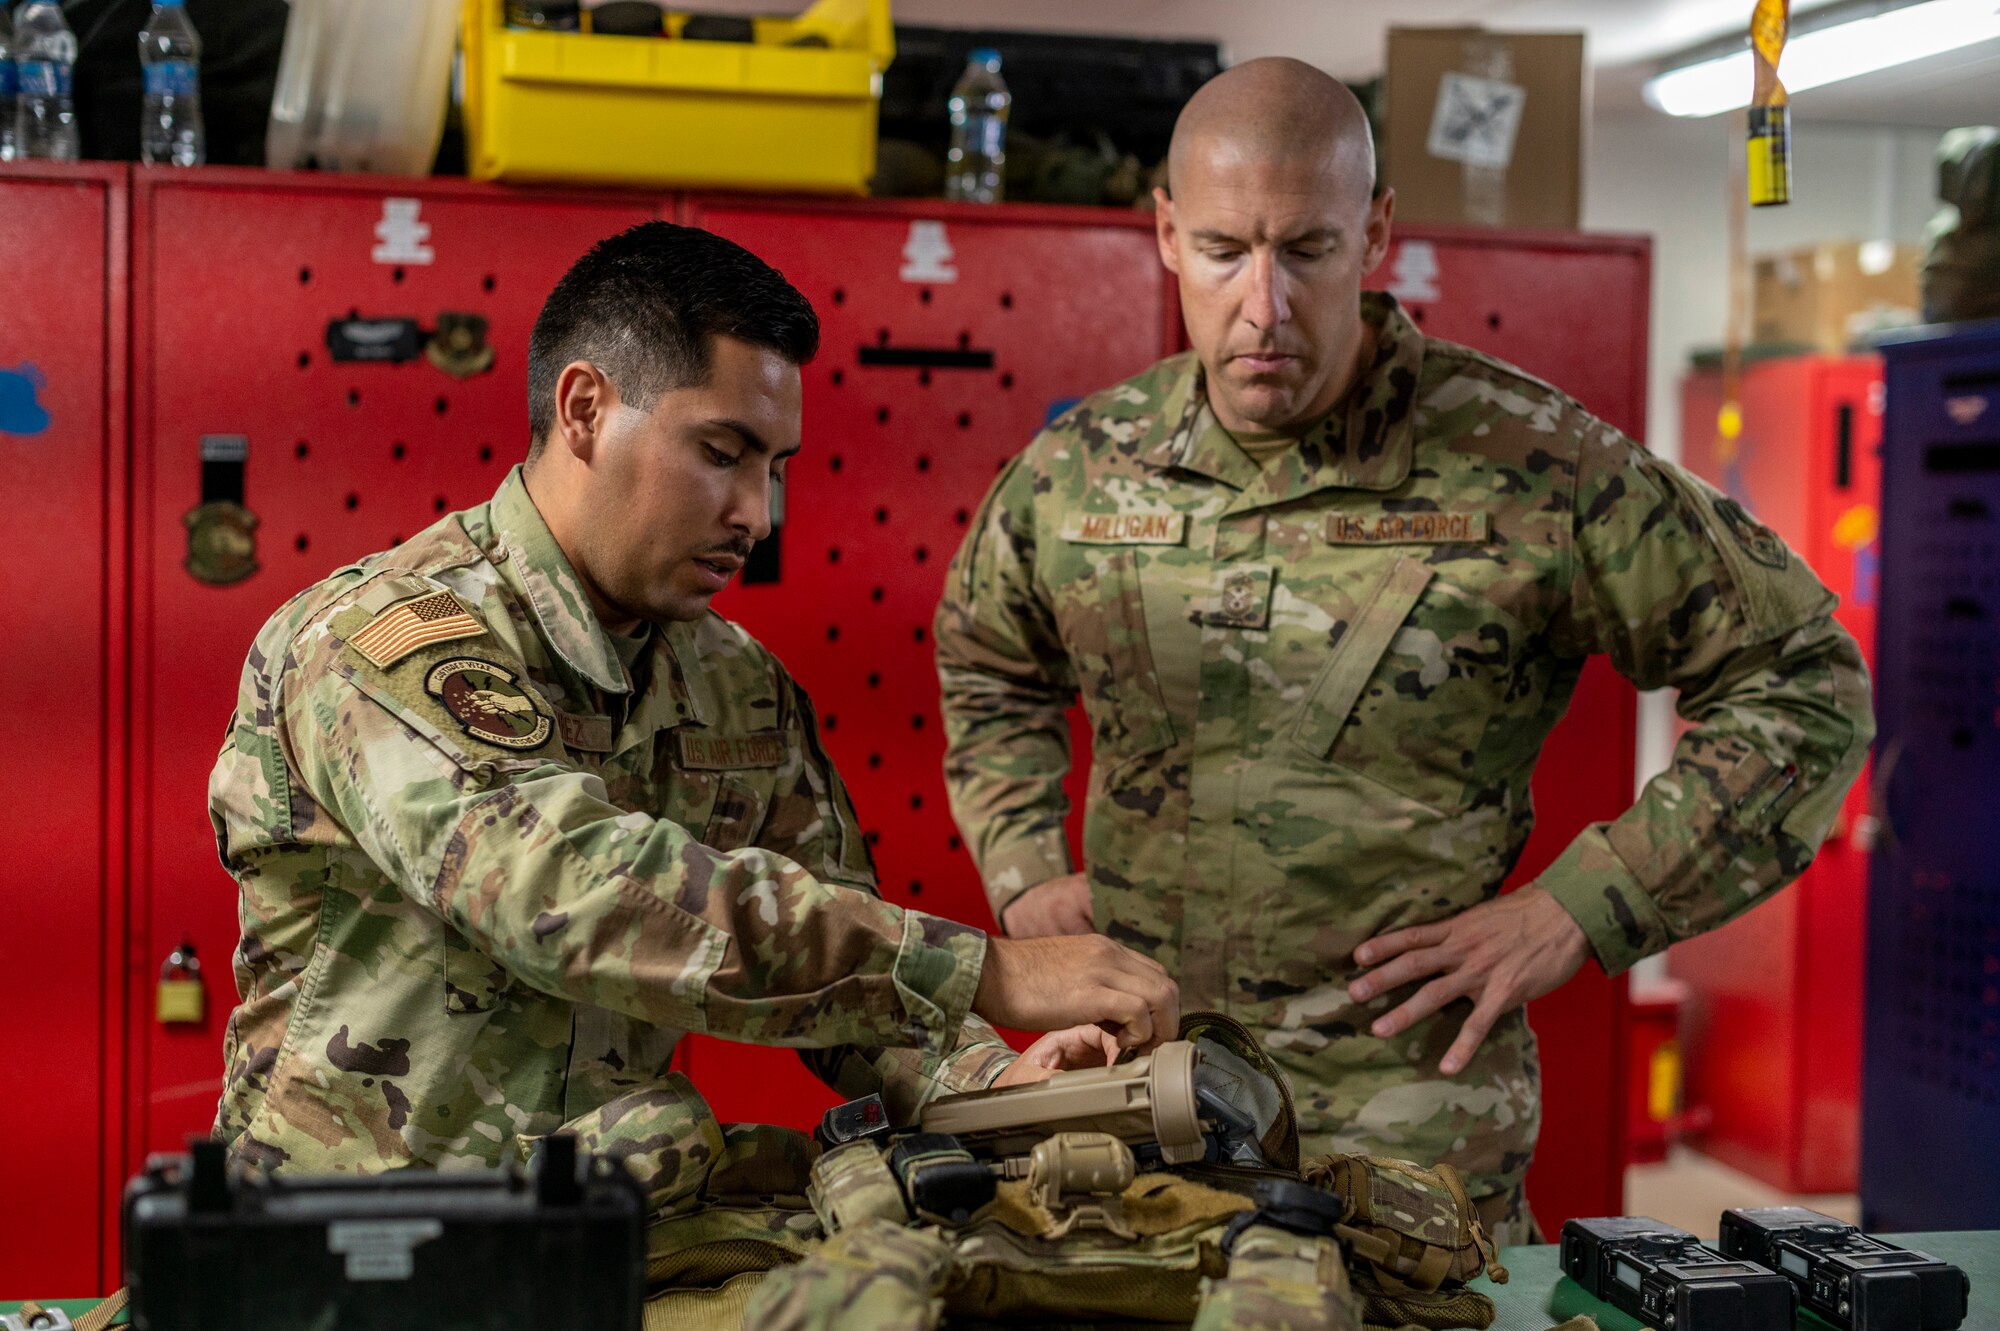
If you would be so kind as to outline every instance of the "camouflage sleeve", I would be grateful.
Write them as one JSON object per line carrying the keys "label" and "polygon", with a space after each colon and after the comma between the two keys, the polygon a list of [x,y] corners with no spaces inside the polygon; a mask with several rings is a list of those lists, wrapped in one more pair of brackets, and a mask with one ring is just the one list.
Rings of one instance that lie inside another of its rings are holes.
{"label": "camouflage sleeve", "polygon": [[946,739],[945,778],[955,817],[978,864],[996,919],[1022,890],[1074,871],[1063,825],[1070,806],[1062,784],[1071,762],[1066,710],[1076,691],[1075,679],[1035,573],[1034,470],[1025,453],[1010,463],[991,489],[953,562],[934,625]]}
{"label": "camouflage sleeve", "polygon": [[1634,807],[1613,823],[1593,825],[1537,880],[1580,922],[1606,972],[1615,973],[1672,943],[1719,926],[1796,877],[1809,864],[1862,765],[1873,730],[1868,677],[1856,643],[1830,616],[1835,600],[1802,559],[1734,502],[1682,469],[1651,456],[1609,427],[1588,418],[1576,478],[1574,548],[1569,605],[1552,631],[1556,647],[1570,655],[1607,652],[1618,670],[1643,689],[1675,686],[1680,714],[1693,725],[1677,744],[1670,767],[1648,783]]}
{"label": "camouflage sleeve", "polygon": [[[573,765],[545,719],[553,714],[528,681],[526,670],[489,639],[424,648],[380,670],[343,640],[366,616],[334,617],[296,639],[282,675],[281,735],[306,792],[336,818],[417,907],[435,912],[498,965],[539,991],[619,1011],[654,1025],[782,1046],[897,1045],[942,1052],[958,1038],[975,992],[986,945],[980,930],[884,903],[871,892],[824,881],[790,858],[761,848],[719,853],[672,821],[618,808],[597,775]],[[518,733],[502,745],[466,720],[462,669],[471,656],[484,692],[499,692]]]}
{"label": "camouflage sleeve", "polygon": [[[806,692],[775,663],[780,676],[784,725],[797,734],[803,761],[790,788],[777,791],[757,842],[817,871],[821,877],[876,895],[876,875],[872,857],[847,787],[823,747],[815,712]],[[1016,1054],[984,1020],[968,1015],[954,1042],[941,1053],[929,1048],[845,1045],[799,1050],[807,1068],[848,1100],[880,1092],[896,1123],[913,1122],[918,1108],[936,1095],[986,1089]]]}

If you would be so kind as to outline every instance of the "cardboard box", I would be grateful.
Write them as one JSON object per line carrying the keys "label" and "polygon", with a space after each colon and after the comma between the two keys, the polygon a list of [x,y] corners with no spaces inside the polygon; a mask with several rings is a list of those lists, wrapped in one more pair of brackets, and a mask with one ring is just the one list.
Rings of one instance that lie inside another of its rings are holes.
{"label": "cardboard box", "polygon": [[1506,34],[1475,28],[1390,28],[1385,79],[1383,179],[1396,190],[1396,217],[1401,221],[1572,230],[1579,225],[1583,136],[1588,114],[1588,84],[1582,33]]}
{"label": "cardboard box", "polygon": [[1752,342],[1796,344],[1833,354],[1846,350],[1861,333],[1919,322],[1919,271],[1924,253],[1920,246],[1878,241],[1839,240],[1755,259]]}

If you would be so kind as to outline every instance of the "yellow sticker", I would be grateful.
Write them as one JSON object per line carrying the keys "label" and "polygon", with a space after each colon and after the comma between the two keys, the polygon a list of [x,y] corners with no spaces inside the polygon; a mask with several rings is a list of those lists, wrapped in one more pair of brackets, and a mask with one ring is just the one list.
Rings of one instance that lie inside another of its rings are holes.
{"label": "yellow sticker", "polygon": [[1463,543],[1485,543],[1489,536],[1489,515],[1485,512],[1451,512],[1417,511],[1394,513],[1386,512],[1334,513],[1327,516],[1324,539],[1331,545],[1364,545]]}
{"label": "yellow sticker", "polygon": [[1183,541],[1187,521],[1185,513],[1125,512],[1123,513],[1073,515],[1065,521],[1062,531],[1063,539],[1076,543],[1136,545],[1180,545]]}
{"label": "yellow sticker", "polygon": [[678,733],[681,765],[685,770],[725,770],[778,767],[785,762],[791,751],[787,733],[781,730],[764,731],[740,736],[715,736],[684,730]]}

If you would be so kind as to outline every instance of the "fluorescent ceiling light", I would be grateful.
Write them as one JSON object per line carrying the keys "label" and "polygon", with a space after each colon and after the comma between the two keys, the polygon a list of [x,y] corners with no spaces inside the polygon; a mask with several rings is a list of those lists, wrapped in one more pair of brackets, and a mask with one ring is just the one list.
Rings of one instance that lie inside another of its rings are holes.
{"label": "fluorescent ceiling light", "polygon": [[[1788,92],[1794,93],[2000,37],[2000,0],[1926,0],[1800,33],[1789,39],[1778,72]],[[1748,106],[1754,77],[1751,53],[1746,49],[1664,73],[1647,81],[1643,92],[1649,104],[1674,116],[1702,117]]]}

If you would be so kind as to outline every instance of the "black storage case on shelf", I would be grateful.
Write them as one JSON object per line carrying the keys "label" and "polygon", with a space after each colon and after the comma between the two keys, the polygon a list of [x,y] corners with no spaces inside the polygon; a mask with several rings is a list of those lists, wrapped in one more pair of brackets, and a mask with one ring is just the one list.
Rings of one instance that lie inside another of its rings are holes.
{"label": "black storage case on shelf", "polygon": [[364,1177],[280,1177],[225,1169],[221,1143],[196,1142],[192,1155],[159,1157],[127,1187],[124,1204],[127,1280],[135,1331],[303,1331],[320,1328],[419,1331],[639,1331],[644,1300],[643,1191],[616,1161],[577,1156],[572,1138],[549,1138],[534,1171],[395,1171]]}

